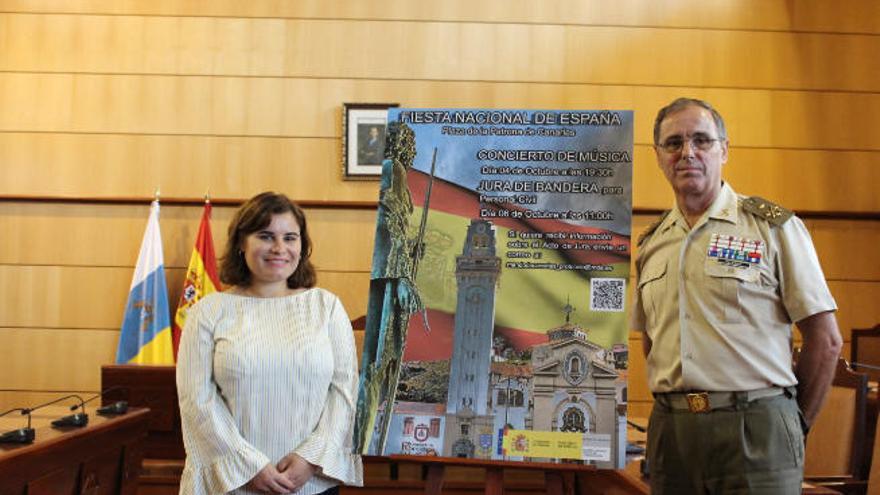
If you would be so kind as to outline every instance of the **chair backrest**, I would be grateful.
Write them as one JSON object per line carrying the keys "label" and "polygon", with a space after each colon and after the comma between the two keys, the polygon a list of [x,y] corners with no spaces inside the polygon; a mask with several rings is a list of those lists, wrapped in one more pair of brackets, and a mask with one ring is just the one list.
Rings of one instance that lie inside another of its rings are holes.
{"label": "chair backrest", "polygon": [[851,370],[844,358],[839,358],[833,384],[823,407],[813,424],[807,439],[804,472],[806,478],[817,477],[843,476],[858,480],[865,480],[868,475],[864,460],[866,425],[866,403],[868,388],[868,378],[866,374]]}
{"label": "chair backrest", "polygon": [[353,329],[359,370],[362,365],[361,361],[362,357],[365,333],[366,316],[364,315],[350,321]]}
{"label": "chair backrest", "polygon": [[853,329],[851,340],[851,363],[854,370],[866,373],[871,381],[880,381],[880,323],[873,328],[863,329]]}
{"label": "chair backrest", "polygon": [[873,454],[867,488],[867,495],[880,495],[880,426],[875,431],[873,449]]}

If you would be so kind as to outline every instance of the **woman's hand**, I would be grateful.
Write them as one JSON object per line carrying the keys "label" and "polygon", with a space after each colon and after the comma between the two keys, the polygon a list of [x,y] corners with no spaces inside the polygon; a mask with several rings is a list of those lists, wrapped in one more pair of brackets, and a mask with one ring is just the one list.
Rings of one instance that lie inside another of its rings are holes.
{"label": "woman's hand", "polygon": [[272,465],[268,463],[258,474],[247,483],[249,487],[260,492],[275,495],[281,495],[295,492],[302,485],[296,486],[291,480]]}
{"label": "woman's hand", "polygon": [[294,491],[299,490],[314,474],[317,468],[295,453],[290,453],[279,461],[277,468],[281,475],[286,477],[287,480],[292,483],[295,487]]}

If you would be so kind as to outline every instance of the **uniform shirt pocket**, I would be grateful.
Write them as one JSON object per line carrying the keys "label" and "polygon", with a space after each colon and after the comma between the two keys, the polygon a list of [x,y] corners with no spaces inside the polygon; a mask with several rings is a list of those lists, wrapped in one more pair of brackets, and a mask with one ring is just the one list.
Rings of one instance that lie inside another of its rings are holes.
{"label": "uniform shirt pocket", "polygon": [[654,327],[656,324],[658,312],[662,307],[662,295],[666,290],[666,278],[667,266],[666,262],[657,262],[659,263],[648,264],[643,268],[638,285],[638,290],[649,327]]}
{"label": "uniform shirt pocket", "polygon": [[708,259],[705,264],[705,286],[709,296],[708,304],[714,308],[715,315],[720,321],[732,323],[740,322],[744,320],[742,304],[745,284],[757,284],[760,280],[760,272],[757,265],[741,266],[732,266],[721,263],[714,259]]}

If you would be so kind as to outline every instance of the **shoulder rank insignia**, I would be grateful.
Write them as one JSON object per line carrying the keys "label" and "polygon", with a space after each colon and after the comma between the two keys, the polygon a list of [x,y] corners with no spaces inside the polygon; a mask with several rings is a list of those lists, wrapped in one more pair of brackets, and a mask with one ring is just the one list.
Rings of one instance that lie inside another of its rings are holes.
{"label": "shoulder rank insignia", "polygon": [[641,246],[656,230],[669,214],[672,210],[667,210],[661,214],[661,215],[656,221],[651,224],[642,232],[638,238],[637,242],[637,246]]}
{"label": "shoulder rank insignia", "polygon": [[753,196],[742,199],[742,206],[744,210],[766,220],[770,223],[776,226],[780,226],[793,216],[793,212],[762,198],[756,196]]}

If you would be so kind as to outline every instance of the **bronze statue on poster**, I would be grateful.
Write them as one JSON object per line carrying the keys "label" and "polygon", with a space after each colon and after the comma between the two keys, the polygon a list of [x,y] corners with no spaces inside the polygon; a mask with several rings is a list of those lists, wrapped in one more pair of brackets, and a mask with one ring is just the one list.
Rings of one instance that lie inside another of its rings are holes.
{"label": "bronze statue on poster", "polygon": [[[390,123],[388,127],[389,138],[380,186],[380,195],[377,220],[376,243],[373,257],[355,431],[355,450],[367,454],[375,431],[378,435],[375,454],[381,455],[384,449],[398,385],[410,317],[414,313],[421,311],[428,329],[427,318],[415,280],[419,262],[424,252],[424,239],[430,194],[436,159],[436,149],[433,157],[431,174],[419,229],[414,237],[410,238],[410,221],[414,208],[407,180],[407,174],[416,156],[414,134],[410,127],[402,123]],[[376,425],[379,409],[384,403],[384,409]]]}

